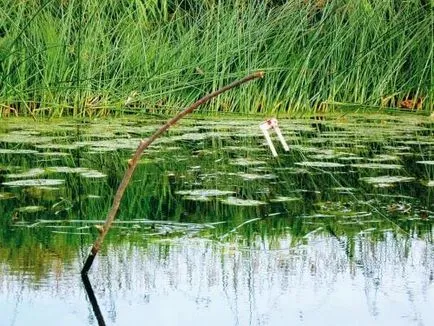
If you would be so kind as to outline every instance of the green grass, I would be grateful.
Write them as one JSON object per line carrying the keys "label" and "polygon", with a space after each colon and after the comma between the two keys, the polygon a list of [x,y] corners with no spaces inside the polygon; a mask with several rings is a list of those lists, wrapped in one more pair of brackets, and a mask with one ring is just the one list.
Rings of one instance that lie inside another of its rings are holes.
{"label": "green grass", "polygon": [[[223,95],[200,110],[204,111],[275,114],[346,105],[353,108],[397,105],[398,100],[424,98],[423,110],[433,111],[433,22],[431,5],[422,0],[330,0],[320,7],[321,1],[314,1],[178,0],[149,1],[137,0],[62,0],[28,1],[0,0],[0,113],[39,116],[98,116],[112,114],[148,112],[172,114],[206,93],[255,70],[264,70],[267,78]],[[130,96],[129,105],[124,104]]]}

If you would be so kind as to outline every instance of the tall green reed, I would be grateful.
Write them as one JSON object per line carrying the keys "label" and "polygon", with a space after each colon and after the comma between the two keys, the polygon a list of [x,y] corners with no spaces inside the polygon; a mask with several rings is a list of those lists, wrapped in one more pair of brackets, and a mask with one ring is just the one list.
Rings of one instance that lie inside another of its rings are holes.
{"label": "tall green reed", "polygon": [[423,98],[425,110],[433,110],[432,100],[433,90],[431,81],[433,58],[431,7],[422,0],[400,1],[343,0],[315,1],[292,0],[288,1],[194,1],[92,0],[81,2],[77,0],[18,1],[2,0],[0,30],[0,105],[15,108],[22,114],[57,116],[68,114],[83,116],[146,112],[171,114],[206,92],[217,88],[227,81],[253,70],[264,69],[268,76],[261,82],[222,96],[205,107],[203,111],[273,114],[310,110],[314,108],[350,104],[369,106],[394,105],[398,100]]}

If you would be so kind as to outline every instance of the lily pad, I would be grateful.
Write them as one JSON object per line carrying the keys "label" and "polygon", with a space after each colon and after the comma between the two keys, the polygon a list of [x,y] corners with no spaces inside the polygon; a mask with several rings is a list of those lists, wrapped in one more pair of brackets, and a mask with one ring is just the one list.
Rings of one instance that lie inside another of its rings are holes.
{"label": "lily pad", "polygon": [[56,138],[55,137],[43,136],[39,136],[41,135],[36,136],[31,134],[15,134],[11,133],[4,135],[0,136],[0,141],[9,143],[26,144],[36,144],[47,143],[52,141]]}
{"label": "lily pad", "polygon": [[72,168],[74,167],[60,166],[53,166],[55,167],[51,167],[47,168],[47,171],[57,173],[81,173],[88,172],[89,170],[88,168],[78,167]]}
{"label": "lily pad", "polygon": [[111,148],[106,148],[100,147],[102,148],[92,148],[92,150],[87,151],[87,154],[99,154],[109,152],[115,151],[117,149]]}
{"label": "lily pad", "polygon": [[326,150],[326,152],[323,152],[325,151],[321,149],[316,147],[311,147],[300,145],[291,145],[292,149],[300,151],[304,153],[313,153],[318,154],[320,153],[325,154],[323,153],[327,154],[329,150]]}
{"label": "lily pad", "polygon": [[332,190],[339,193],[344,194],[351,194],[356,191],[356,189],[351,187],[335,187],[330,189]]}
{"label": "lily pad", "polygon": [[265,161],[253,160],[248,159],[244,158],[239,158],[230,163],[231,165],[244,166],[253,166],[266,164],[266,162]]}
{"label": "lily pad", "polygon": [[275,168],[276,171],[285,171],[285,173],[292,174],[307,174],[311,172],[308,169],[296,167],[278,167],[280,168]]}
{"label": "lily pad", "polygon": [[330,162],[312,161],[306,161],[304,162],[297,162],[294,164],[307,167],[313,167],[330,168],[334,168],[343,167],[346,165],[334,162]]}
{"label": "lily pad", "polygon": [[430,161],[432,160],[428,160],[426,161],[417,161],[415,162],[419,164],[430,165],[434,165],[434,160]]}
{"label": "lily pad", "polygon": [[98,199],[103,198],[101,197],[103,196],[90,194],[84,197],[87,199]]}
{"label": "lily pad", "polygon": [[270,199],[270,202],[289,202],[298,201],[302,200],[302,198],[296,197],[290,197],[280,196],[275,197],[277,198]]}
{"label": "lily pad", "polygon": [[80,173],[81,176],[85,178],[105,178],[107,175],[101,172],[94,170],[90,170],[85,172]]}
{"label": "lily pad", "polygon": [[37,148],[44,149],[53,149],[60,150],[58,149],[70,150],[74,150],[79,148],[81,147],[77,144],[55,144],[50,143],[46,144],[43,144],[34,146]]}
{"label": "lily pad", "polygon": [[401,159],[397,156],[384,154],[380,154],[382,155],[377,155],[369,160],[373,162],[393,161],[397,161]]}
{"label": "lily pad", "polygon": [[46,151],[48,152],[41,152],[36,155],[44,156],[48,157],[53,156],[60,157],[69,156],[72,154],[65,152],[52,152]]}
{"label": "lily pad", "polygon": [[261,201],[248,199],[242,199],[234,197],[228,197],[228,198],[221,200],[221,202],[228,205],[241,206],[255,206],[266,205],[266,203]]}
{"label": "lily pad", "polygon": [[337,158],[340,154],[335,153],[333,154],[325,154],[309,155],[309,158],[315,160],[322,160],[333,159]]}
{"label": "lily pad", "polygon": [[414,177],[394,176],[389,176],[385,175],[387,176],[370,177],[366,177],[359,179],[366,182],[370,184],[383,184],[390,185],[395,183],[404,182],[410,182],[415,180],[415,178]]}
{"label": "lily pad", "polygon": [[276,175],[272,174],[260,174],[244,173],[240,173],[236,175],[240,176],[243,179],[247,181],[250,180],[267,180],[276,179],[277,177]]}
{"label": "lily pad", "polygon": [[411,147],[407,146],[392,146],[386,145],[388,146],[384,146],[384,148],[389,150],[396,151],[410,151],[411,149]]}
{"label": "lily pad", "polygon": [[184,200],[197,201],[204,202],[209,201],[212,199],[208,196],[195,196],[189,195],[191,196],[184,196],[183,198]]}
{"label": "lily pad", "polygon": [[46,208],[42,206],[26,206],[24,207],[20,207],[15,210],[22,213],[32,213],[46,210]]}
{"label": "lily pad", "polygon": [[19,180],[15,181],[3,182],[2,184],[6,186],[17,187],[24,186],[56,186],[60,185],[64,183],[64,179],[29,179],[25,180]]}
{"label": "lily pad", "polygon": [[139,144],[141,140],[136,138],[118,138],[114,139],[98,141],[90,141],[76,142],[74,145],[81,147],[84,146],[90,146],[93,151],[115,151],[119,149],[136,149]]}
{"label": "lily pad", "polygon": [[173,141],[186,140],[197,141],[207,139],[205,138],[209,137],[209,133],[186,133],[181,135],[169,137],[165,140],[169,141]]}
{"label": "lily pad", "polygon": [[157,142],[160,143],[170,142],[177,141],[199,141],[204,140],[210,138],[221,138],[231,136],[231,134],[227,132],[206,132],[202,133],[185,133],[181,135],[164,138],[161,139]]}
{"label": "lily pad", "polygon": [[14,179],[23,178],[33,178],[41,175],[45,173],[45,170],[40,168],[34,168],[22,173],[8,174],[5,176],[8,178],[16,178]]}
{"label": "lily pad", "polygon": [[193,190],[183,190],[175,192],[177,194],[181,195],[185,195],[197,197],[212,197],[223,196],[232,194],[236,193],[233,191],[229,191],[214,189],[197,189]]}
{"label": "lily pad", "polygon": [[39,152],[35,150],[23,149],[0,149],[0,154],[34,154]]}
{"label": "lily pad", "polygon": [[404,167],[402,165],[394,164],[390,164],[372,163],[362,163],[358,164],[351,164],[351,167],[359,168],[376,169],[400,169]]}

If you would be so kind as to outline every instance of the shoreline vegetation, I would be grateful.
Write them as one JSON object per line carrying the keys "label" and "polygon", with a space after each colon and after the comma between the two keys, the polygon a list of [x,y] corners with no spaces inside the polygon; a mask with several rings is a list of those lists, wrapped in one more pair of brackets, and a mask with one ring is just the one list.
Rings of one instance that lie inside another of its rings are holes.
{"label": "shoreline vegetation", "polygon": [[353,110],[363,108],[398,108],[429,113],[433,111],[433,7],[429,0],[288,0],[251,1],[243,0],[164,0],[160,1],[128,0],[70,0],[24,1],[2,0],[0,14],[0,118],[11,116],[54,117],[96,117],[143,113],[173,115],[205,94],[217,89],[229,81],[257,70],[263,70],[267,76],[263,80],[217,98],[201,109],[202,113],[278,114],[332,110],[338,108]]}

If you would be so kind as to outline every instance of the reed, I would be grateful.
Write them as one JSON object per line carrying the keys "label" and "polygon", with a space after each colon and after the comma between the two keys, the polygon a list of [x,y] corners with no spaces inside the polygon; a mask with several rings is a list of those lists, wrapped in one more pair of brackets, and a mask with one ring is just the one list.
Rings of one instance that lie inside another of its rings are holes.
{"label": "reed", "polygon": [[431,5],[422,0],[395,1],[351,0],[305,1],[301,0],[271,1],[166,0],[162,1],[77,0],[25,1],[2,0],[0,8],[0,108],[2,117],[13,114],[51,117],[73,115],[77,117],[132,114],[145,112],[172,114],[210,90],[216,90],[228,81],[259,69],[267,73],[266,79],[237,93],[227,94],[201,108],[203,112],[228,112],[274,114],[329,108],[351,104],[350,108],[395,106],[406,100],[421,100],[422,109],[432,111],[433,22]]}

